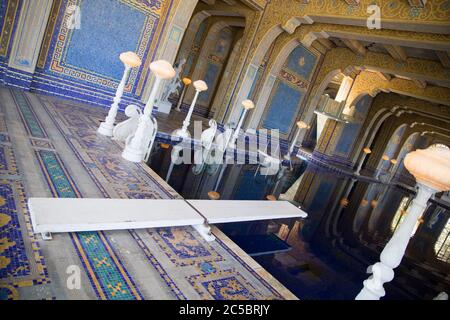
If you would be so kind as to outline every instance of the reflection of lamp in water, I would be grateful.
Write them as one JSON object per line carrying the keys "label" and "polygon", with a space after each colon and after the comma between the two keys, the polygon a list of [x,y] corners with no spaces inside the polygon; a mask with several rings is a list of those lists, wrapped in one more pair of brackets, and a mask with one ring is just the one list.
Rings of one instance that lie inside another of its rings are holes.
{"label": "reflection of lamp in water", "polygon": [[297,124],[298,129],[295,137],[288,152],[285,157],[286,160],[290,160],[290,157],[291,155],[294,151],[295,146],[298,140],[302,129],[307,129],[310,127],[303,121],[298,121]]}
{"label": "reflection of lamp in water", "polygon": [[178,102],[176,109],[177,111],[181,111],[181,106],[184,99],[185,94],[187,90],[187,88],[192,82],[192,80],[188,78],[183,78],[182,81],[184,85],[183,89]]}
{"label": "reflection of lamp in water", "polygon": [[215,191],[210,191],[209,193],[208,191],[208,196],[210,200],[219,200],[221,196],[220,193],[219,193]]}
{"label": "reflection of lamp in water", "polygon": [[375,209],[378,205],[378,200],[372,200],[371,203],[371,207]]}
{"label": "reflection of lamp in water", "polygon": [[404,162],[405,168],[416,178],[417,193],[415,198],[408,207],[408,212],[381,253],[379,262],[370,267],[371,277],[364,281],[364,287],[355,299],[357,300],[377,300],[385,295],[384,284],[393,280],[394,276],[394,269],[400,265],[412,235],[416,227],[418,221],[426,210],[429,199],[437,192],[444,192],[450,190],[450,150],[445,147],[430,147],[430,148],[409,153],[405,158]]}
{"label": "reflection of lamp in water", "polygon": [[359,175],[360,173],[360,169],[361,171],[364,162],[367,156],[372,153],[371,149],[367,147],[366,146],[363,150],[364,155],[363,156],[359,165],[355,173],[355,174]]}
{"label": "reflection of lamp in water", "polygon": [[342,200],[341,198],[340,205],[345,208],[346,207],[348,206],[349,202],[350,201],[346,198],[343,198]]}

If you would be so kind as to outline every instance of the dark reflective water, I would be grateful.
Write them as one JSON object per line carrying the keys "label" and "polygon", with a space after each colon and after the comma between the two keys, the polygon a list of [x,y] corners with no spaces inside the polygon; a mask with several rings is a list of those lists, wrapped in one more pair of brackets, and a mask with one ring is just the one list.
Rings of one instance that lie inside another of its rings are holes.
{"label": "dark reflective water", "polygon": [[[222,200],[265,200],[269,194],[299,206],[310,215],[306,220],[287,219],[274,221],[226,224],[217,226],[284,285],[301,299],[354,299],[361,289],[364,281],[369,276],[366,272],[367,267],[379,261],[380,253],[402,219],[401,209],[406,207],[414,196],[414,189],[391,181],[392,185],[367,182],[367,179],[356,180],[344,175],[340,175],[308,162],[299,160],[290,166],[285,167],[275,176],[263,176],[258,165],[235,165],[218,166],[180,165],[171,166],[171,146],[158,144],[149,162],[150,167],[171,185],[179,193],[186,199],[208,199],[208,191],[219,191]],[[387,293],[385,299],[431,299],[441,291],[450,291],[450,284],[447,277],[449,269],[448,261],[438,261],[435,250],[437,238],[447,221],[450,213],[448,203],[433,201],[429,206],[411,241],[401,265],[396,270],[396,279],[384,286]]]}

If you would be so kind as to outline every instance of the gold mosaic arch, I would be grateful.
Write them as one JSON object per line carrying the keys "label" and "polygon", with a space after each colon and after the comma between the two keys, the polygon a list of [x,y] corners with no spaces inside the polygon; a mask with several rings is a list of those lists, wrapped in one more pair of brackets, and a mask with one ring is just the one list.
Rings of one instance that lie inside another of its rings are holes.
{"label": "gold mosaic arch", "polygon": [[[277,24],[272,25],[265,33],[261,35],[261,29],[258,29],[258,33],[252,46],[247,61],[253,61],[256,56],[262,56],[259,50],[263,50],[260,45],[265,36],[275,38],[271,57],[267,63],[266,71],[259,81],[264,83],[268,76],[268,71],[275,62],[279,53],[290,42],[297,39],[307,46],[310,46],[315,39],[337,34],[353,37],[356,35],[376,38],[377,41],[395,42],[399,42],[410,45],[414,47],[420,47],[419,43],[425,41],[429,45],[437,49],[450,48],[450,35],[443,34],[421,33],[398,30],[380,29],[382,30],[370,30],[365,27],[320,23],[316,23],[308,25],[303,25],[295,30],[292,34],[285,32],[273,32],[278,29]],[[424,61],[420,59],[413,59],[408,61],[405,67],[405,72],[417,73],[421,70],[429,70],[428,75],[439,75],[441,80],[448,80],[448,77],[440,64],[436,62],[422,66]],[[355,55],[351,50],[344,52],[350,66],[356,60],[360,65],[363,61],[367,63],[384,62],[389,61],[388,65],[380,65],[380,67],[398,69],[399,63],[389,56],[386,61],[386,55],[369,52],[362,62],[360,57]],[[332,65],[327,69],[327,65],[322,66],[321,73],[318,74],[316,82],[311,92],[314,93],[320,85],[320,83],[331,70],[335,69],[332,61],[323,61]],[[334,56],[327,59],[337,59],[337,61],[342,61],[342,50],[341,53],[334,52]],[[239,81],[239,86],[241,86],[244,80],[242,77]],[[347,57],[347,53],[351,53],[351,57]],[[347,48],[336,48],[344,50]]]}
{"label": "gold mosaic arch", "polygon": [[[281,22],[284,26],[291,18],[308,19],[312,22],[326,22],[331,23],[340,19],[342,24],[365,25],[368,17],[367,7],[373,4],[373,0],[360,0],[359,5],[351,6],[344,1],[327,1],[323,0],[311,1],[307,4],[302,3],[297,0],[273,0],[266,6],[266,14],[257,35],[257,43],[261,39],[264,34],[273,26]],[[428,1],[424,9],[420,9],[411,7],[407,1],[394,0],[392,1],[376,1],[380,7],[383,21],[392,28],[392,25],[398,26],[398,29],[409,27],[413,28],[417,28],[421,25],[425,25],[429,28],[447,26],[450,14],[447,0],[442,0]]]}
{"label": "gold mosaic arch", "polygon": [[361,71],[355,80],[352,88],[347,99],[347,106],[352,106],[356,104],[358,98],[365,94],[368,94],[374,97],[380,92],[393,92],[421,99],[432,102],[440,103],[446,105],[450,105],[450,89],[442,87],[432,86],[427,86],[423,88],[418,87],[413,81],[397,78],[395,78],[389,81],[384,79],[377,74],[369,71]]}

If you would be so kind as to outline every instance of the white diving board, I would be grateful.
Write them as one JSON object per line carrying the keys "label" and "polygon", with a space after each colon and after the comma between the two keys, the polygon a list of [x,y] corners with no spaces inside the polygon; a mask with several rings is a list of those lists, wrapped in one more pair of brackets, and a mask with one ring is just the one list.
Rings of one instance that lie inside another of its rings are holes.
{"label": "white diving board", "polygon": [[208,242],[215,239],[210,230],[209,224],[218,223],[226,223],[288,218],[305,218],[307,214],[288,202],[280,201],[239,201],[185,200],[157,200],[147,199],[143,200],[125,199],[97,199],[79,198],[75,199],[61,198],[29,198],[28,203],[34,232],[42,234],[44,240],[51,240],[51,233],[141,229],[165,227],[193,226]]}
{"label": "white diving board", "polygon": [[210,201],[212,200],[186,200],[204,216],[210,224],[216,224],[240,222],[254,221],[275,219],[292,218],[306,218],[307,214],[287,201],[246,201],[224,200]]}

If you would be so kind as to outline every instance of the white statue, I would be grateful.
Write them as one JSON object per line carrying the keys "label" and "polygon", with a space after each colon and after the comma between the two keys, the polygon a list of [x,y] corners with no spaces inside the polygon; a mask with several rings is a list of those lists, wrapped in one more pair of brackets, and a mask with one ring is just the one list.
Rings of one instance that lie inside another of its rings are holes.
{"label": "white statue", "polygon": [[138,125],[139,118],[142,114],[142,112],[138,106],[134,105],[129,105],[125,110],[125,115],[130,118],[116,125],[113,131],[113,140],[125,142],[130,136],[134,135]]}
{"label": "white statue", "polygon": [[206,161],[208,161],[212,147],[213,142],[216,135],[217,129],[217,122],[212,119],[209,122],[209,128],[202,132],[201,136],[201,140],[202,148],[196,151],[199,155],[196,156],[201,158],[201,162],[192,167],[195,174],[200,174],[203,170]]}
{"label": "white statue", "polygon": [[[120,123],[114,128],[113,135],[113,140],[121,141],[126,143],[127,146],[135,135],[142,113],[141,109],[135,105],[129,105],[125,110],[125,114],[130,118]],[[147,161],[148,160],[157,132],[157,123],[153,116],[148,123],[145,128],[145,137],[142,142],[142,147],[145,152],[143,161]]]}

